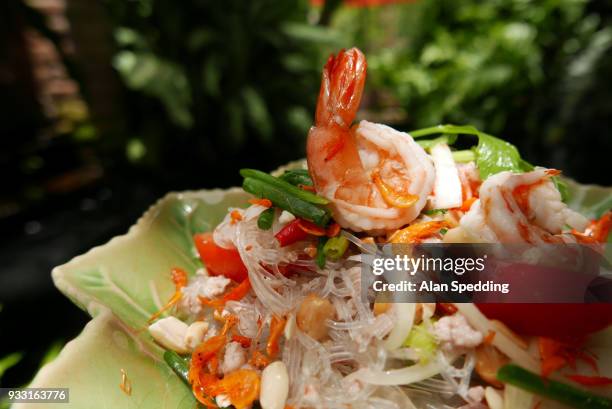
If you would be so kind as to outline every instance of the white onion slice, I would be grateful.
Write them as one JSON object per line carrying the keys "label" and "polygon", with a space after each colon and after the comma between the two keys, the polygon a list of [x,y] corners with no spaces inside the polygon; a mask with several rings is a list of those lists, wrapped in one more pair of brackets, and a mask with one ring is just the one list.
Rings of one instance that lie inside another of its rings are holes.
{"label": "white onion slice", "polygon": [[389,335],[384,342],[384,345],[387,350],[393,350],[399,348],[409,335],[413,325],[416,308],[416,303],[394,303],[392,306],[392,311],[395,315],[396,321],[394,326]]}
{"label": "white onion slice", "polygon": [[513,361],[524,368],[536,373],[540,373],[540,366],[536,359],[525,350],[518,345],[509,337],[496,329],[489,320],[474,304],[464,303],[454,303],[458,310],[467,320],[472,326],[484,335],[489,334],[491,330],[496,334],[493,339],[492,344]]}
{"label": "white onion slice", "polygon": [[357,379],[368,384],[379,385],[406,385],[425,380],[438,374],[441,369],[441,365],[436,360],[423,365],[418,363],[405,368],[385,371],[379,371],[368,368],[361,369],[351,374],[347,378]]}
{"label": "white onion slice", "polygon": [[438,144],[433,147],[430,150],[436,172],[435,178],[434,189],[435,194],[434,201],[434,207],[438,209],[448,209],[462,206],[462,188],[457,167],[454,161],[450,148],[445,144]]}

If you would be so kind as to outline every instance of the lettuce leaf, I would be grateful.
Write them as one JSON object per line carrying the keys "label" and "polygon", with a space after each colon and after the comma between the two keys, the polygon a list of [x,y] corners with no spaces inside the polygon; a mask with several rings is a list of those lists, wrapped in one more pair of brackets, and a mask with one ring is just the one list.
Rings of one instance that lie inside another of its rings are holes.
{"label": "lettuce leaf", "polygon": [[[475,161],[479,171],[481,179],[484,180],[490,176],[504,171],[517,172],[517,173],[532,171],[535,167],[522,158],[516,146],[506,141],[480,131],[476,128],[470,125],[459,126],[448,124],[446,125],[440,125],[409,132],[412,137],[416,139],[437,134],[450,135],[449,139],[445,141],[450,145],[455,142],[457,135],[469,135],[478,137],[478,144],[471,149],[475,155]],[[561,194],[563,202],[566,202],[569,197],[569,192],[567,184],[558,177],[553,177],[553,182]],[[422,146],[429,147],[441,138],[417,141]]]}

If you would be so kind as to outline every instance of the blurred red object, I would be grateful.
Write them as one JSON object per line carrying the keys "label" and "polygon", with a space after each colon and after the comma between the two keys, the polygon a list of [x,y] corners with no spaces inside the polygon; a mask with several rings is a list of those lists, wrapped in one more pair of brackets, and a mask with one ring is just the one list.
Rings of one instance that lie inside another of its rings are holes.
{"label": "blurred red object", "polygon": [[[418,0],[344,0],[344,4],[349,6],[358,7],[363,7],[384,5],[400,3],[412,3]],[[311,4],[316,6],[320,6],[324,4],[326,0],[311,0]]]}

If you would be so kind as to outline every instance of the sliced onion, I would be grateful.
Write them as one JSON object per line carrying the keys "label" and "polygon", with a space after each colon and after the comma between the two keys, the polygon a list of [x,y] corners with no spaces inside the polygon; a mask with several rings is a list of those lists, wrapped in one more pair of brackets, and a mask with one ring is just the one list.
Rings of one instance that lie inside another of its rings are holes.
{"label": "sliced onion", "polygon": [[384,345],[387,350],[393,350],[401,347],[408,336],[413,326],[416,307],[416,303],[394,303],[392,306],[392,312],[395,314],[396,320],[395,324],[389,335],[384,342]]}
{"label": "sliced onion", "polygon": [[535,358],[517,344],[509,337],[496,329],[491,322],[474,304],[464,303],[454,303],[458,310],[467,320],[472,326],[483,334],[488,334],[493,331],[496,334],[491,343],[515,363],[523,367],[536,373],[540,373],[540,366]]}
{"label": "sliced onion", "polygon": [[439,144],[431,148],[431,156],[433,160],[436,171],[434,190],[435,192],[434,203],[434,207],[440,209],[447,209],[460,207],[462,203],[462,188],[458,170],[449,147],[445,144]]}
{"label": "sliced onion", "polygon": [[438,374],[441,369],[441,365],[437,361],[433,361],[424,365],[418,363],[405,368],[385,371],[379,371],[368,368],[361,369],[348,376],[357,379],[363,382],[375,385],[406,385],[422,381]]}

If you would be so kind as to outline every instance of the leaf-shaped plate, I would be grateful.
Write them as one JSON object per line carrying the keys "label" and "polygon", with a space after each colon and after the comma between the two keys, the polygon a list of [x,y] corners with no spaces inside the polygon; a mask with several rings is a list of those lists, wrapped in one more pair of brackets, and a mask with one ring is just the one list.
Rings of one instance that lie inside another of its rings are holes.
{"label": "leaf-shaped plate", "polygon": [[[200,266],[191,239],[192,233],[210,230],[222,219],[229,207],[241,207],[246,205],[248,196],[239,189],[217,190],[169,194],[152,207],[125,235],[115,238],[105,245],[94,249],[53,270],[53,278],[59,289],[93,317],[82,333],[67,345],[56,359],[41,370],[32,383],[32,387],[70,387],[70,408],[194,408],[195,402],[188,390],[161,360],[161,349],[152,342],[146,331],[146,320],[174,292],[168,274],[172,267],[179,266],[192,273]],[[612,199],[612,188],[584,186],[568,181],[573,195],[572,207],[593,216]],[[133,386],[129,396],[120,389],[122,368]],[[598,338],[599,346],[608,350],[612,335],[609,331]],[[35,408],[39,406],[28,404],[15,404],[16,409]]]}

